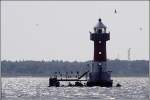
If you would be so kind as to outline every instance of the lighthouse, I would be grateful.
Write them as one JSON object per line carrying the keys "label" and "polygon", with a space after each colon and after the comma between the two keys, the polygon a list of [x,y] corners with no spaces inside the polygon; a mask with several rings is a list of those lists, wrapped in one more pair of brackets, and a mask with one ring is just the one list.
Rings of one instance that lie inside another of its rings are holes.
{"label": "lighthouse", "polygon": [[110,33],[107,33],[106,30],[106,26],[103,24],[101,19],[99,19],[98,22],[94,28],[94,33],[91,33],[90,31],[90,41],[91,39],[94,43],[94,55],[93,60],[90,65],[91,67],[89,74],[89,78],[87,82],[87,86],[98,86],[107,87],[111,87],[113,83],[113,80],[111,80],[111,70],[110,72],[107,68],[107,58],[106,45],[106,41],[110,40]]}

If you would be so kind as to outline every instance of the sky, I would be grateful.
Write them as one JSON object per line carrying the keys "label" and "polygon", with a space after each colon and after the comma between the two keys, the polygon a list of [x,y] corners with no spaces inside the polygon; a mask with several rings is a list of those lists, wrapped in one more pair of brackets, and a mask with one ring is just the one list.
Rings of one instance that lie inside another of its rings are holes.
{"label": "sky", "polygon": [[[149,1],[69,1],[20,1],[1,1],[1,60],[13,60],[11,61],[19,60],[52,60],[75,61],[85,61],[93,59],[93,41],[90,41],[90,36],[89,31],[93,32],[93,28],[97,23],[99,18],[101,18],[103,23],[107,26],[107,31],[110,31],[110,41],[107,41],[107,59],[115,59],[128,60],[128,49],[131,48],[131,60],[149,60]],[[116,8],[117,13],[114,12]]]}

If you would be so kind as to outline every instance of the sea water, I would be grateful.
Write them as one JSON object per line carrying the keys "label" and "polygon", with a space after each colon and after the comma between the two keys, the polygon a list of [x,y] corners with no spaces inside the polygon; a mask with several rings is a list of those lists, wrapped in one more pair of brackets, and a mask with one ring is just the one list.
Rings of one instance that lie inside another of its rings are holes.
{"label": "sea water", "polygon": [[[98,86],[92,87],[48,87],[48,82],[49,78],[47,77],[12,77],[10,78],[2,78],[2,100],[149,100],[149,88],[148,90],[149,79],[145,77],[128,77],[112,78],[114,82],[114,86],[110,88],[102,87],[96,87]],[[119,83],[123,86],[119,87],[115,87],[115,85],[118,83]],[[68,82],[64,82],[66,83],[61,83],[64,84],[68,84]]]}

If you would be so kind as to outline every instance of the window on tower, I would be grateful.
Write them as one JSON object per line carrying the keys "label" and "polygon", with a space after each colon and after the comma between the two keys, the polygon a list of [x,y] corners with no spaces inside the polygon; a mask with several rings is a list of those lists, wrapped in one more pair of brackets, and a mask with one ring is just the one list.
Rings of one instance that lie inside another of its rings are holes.
{"label": "window on tower", "polygon": [[102,54],[100,51],[99,54]]}
{"label": "window on tower", "polygon": [[98,29],[97,31],[98,33],[102,33],[104,31],[102,29]]}
{"label": "window on tower", "polygon": [[98,66],[101,66],[102,64],[103,63],[98,63]]}

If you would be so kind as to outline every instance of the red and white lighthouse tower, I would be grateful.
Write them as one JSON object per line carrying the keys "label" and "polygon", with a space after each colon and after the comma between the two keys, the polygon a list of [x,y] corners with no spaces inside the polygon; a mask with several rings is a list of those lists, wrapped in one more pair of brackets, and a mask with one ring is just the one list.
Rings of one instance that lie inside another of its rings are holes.
{"label": "red and white lighthouse tower", "polygon": [[94,28],[94,33],[90,33],[90,40],[94,41],[94,59],[91,64],[91,70],[89,74],[89,79],[87,83],[87,86],[100,86],[111,87],[113,83],[113,81],[111,79],[111,75],[110,71],[107,70],[107,64],[106,60],[107,62],[106,46],[106,40],[107,42],[110,38],[110,33],[107,33],[106,31],[106,27],[102,22],[100,18],[99,21],[95,27]]}

